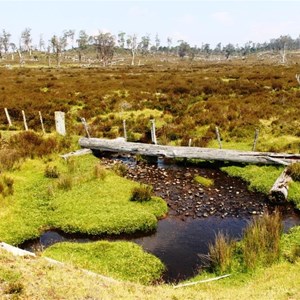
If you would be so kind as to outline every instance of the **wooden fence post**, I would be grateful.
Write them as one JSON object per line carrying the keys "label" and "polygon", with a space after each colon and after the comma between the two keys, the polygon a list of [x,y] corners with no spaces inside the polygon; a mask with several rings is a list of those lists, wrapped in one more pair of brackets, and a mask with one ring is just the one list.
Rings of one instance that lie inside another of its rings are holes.
{"label": "wooden fence post", "polygon": [[12,123],[9,115],[8,110],[7,108],[4,108],[6,116],[9,126],[10,128],[12,125]]}
{"label": "wooden fence post", "polygon": [[190,148],[192,144],[192,139],[190,137],[188,145]]}
{"label": "wooden fence post", "polygon": [[24,110],[22,110],[22,113],[24,125],[25,131],[28,131],[28,127],[26,119],[26,116]]}
{"label": "wooden fence post", "polygon": [[256,150],[256,146],[259,134],[259,130],[257,128],[255,131],[253,144],[252,151],[255,151]]}
{"label": "wooden fence post", "polygon": [[86,118],[81,118],[82,123],[84,127],[88,138],[90,138],[90,134],[88,129],[88,125],[85,119]]}
{"label": "wooden fence post", "polygon": [[151,125],[151,137],[152,143],[156,145],[157,144],[156,133],[155,125],[155,121],[153,118],[151,121],[150,119]]}
{"label": "wooden fence post", "polygon": [[45,130],[42,116],[41,111],[39,111],[39,116],[40,120],[43,133],[44,135],[46,133]]}
{"label": "wooden fence post", "polygon": [[55,119],[56,129],[57,133],[62,135],[66,135],[65,122],[65,113],[60,111],[55,111]]}
{"label": "wooden fence post", "polygon": [[216,125],[215,130],[216,134],[218,143],[219,145],[219,149],[222,149],[221,139],[218,127]]}
{"label": "wooden fence post", "polygon": [[124,118],[123,123],[123,132],[125,141],[127,141],[127,134],[126,125],[126,121]]}

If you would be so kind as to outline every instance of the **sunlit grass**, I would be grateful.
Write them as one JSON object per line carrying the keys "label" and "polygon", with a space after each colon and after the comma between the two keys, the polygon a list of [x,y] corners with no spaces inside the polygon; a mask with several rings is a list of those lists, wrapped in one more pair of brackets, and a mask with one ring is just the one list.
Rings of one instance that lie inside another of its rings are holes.
{"label": "sunlit grass", "polygon": [[84,244],[72,243],[58,243],[48,248],[43,254],[44,255],[63,262],[71,263],[76,266],[90,270],[100,274],[123,280],[137,282],[144,284],[148,284],[157,280],[160,278],[165,268],[158,258],[150,254],[144,252],[140,246],[130,242],[116,242],[100,241],[98,242]]}
{"label": "sunlit grass", "polygon": [[79,232],[91,234],[109,234],[132,233],[138,231],[148,232],[155,229],[157,224],[157,218],[163,216],[167,211],[166,203],[162,199],[154,197],[146,203],[135,203],[130,201],[131,189],[138,184],[109,172],[103,179],[94,176],[94,167],[98,160],[92,156],[75,158],[77,166],[69,176],[68,164],[60,158],[56,159],[59,172],[72,178],[72,185],[67,189],[59,189],[59,178],[45,178],[44,171],[48,161],[36,160],[28,160],[22,165],[21,169],[12,173],[7,173],[14,181],[14,194],[1,199],[0,226],[0,240],[15,244],[19,244],[28,239],[39,236],[41,231],[46,228],[59,228],[67,232]]}

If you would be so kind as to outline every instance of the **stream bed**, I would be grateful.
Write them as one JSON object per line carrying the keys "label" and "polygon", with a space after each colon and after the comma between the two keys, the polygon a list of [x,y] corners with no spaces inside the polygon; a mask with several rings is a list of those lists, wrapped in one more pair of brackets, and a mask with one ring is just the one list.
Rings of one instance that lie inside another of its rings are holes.
{"label": "stream bed", "polygon": [[[261,215],[266,211],[271,212],[276,208],[268,202],[265,195],[248,191],[246,183],[239,179],[228,176],[215,167],[183,166],[172,164],[166,164],[161,160],[156,164],[139,163],[130,158],[121,158],[128,166],[127,178],[152,185],[155,195],[160,196],[167,201],[169,209],[168,216],[164,219],[159,221],[157,231],[151,234],[115,237],[104,237],[109,240],[126,240],[134,242],[142,246],[146,252],[147,251],[160,258],[167,268],[163,280],[167,282],[177,282],[191,277],[206,265],[207,261],[202,257],[208,253],[208,245],[213,242],[217,233],[221,231],[236,239],[240,239],[244,229],[254,216]],[[23,248],[32,251],[45,248],[55,243],[64,241],[81,242],[88,242],[103,239],[103,237],[89,237],[78,235],[69,235],[59,231],[48,231],[43,233],[39,239],[22,244]],[[291,204],[278,207],[282,214],[283,224],[285,232],[294,226],[300,224],[300,213],[294,209]],[[202,186],[194,180],[196,174],[214,180],[213,186],[209,187]],[[120,159],[102,158],[103,163],[109,167],[120,162]]]}

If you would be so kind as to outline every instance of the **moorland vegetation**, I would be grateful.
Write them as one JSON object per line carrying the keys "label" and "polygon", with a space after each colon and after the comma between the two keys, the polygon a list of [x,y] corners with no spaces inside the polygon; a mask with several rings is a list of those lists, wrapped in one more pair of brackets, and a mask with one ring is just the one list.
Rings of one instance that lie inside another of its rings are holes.
{"label": "moorland vegetation", "polygon": [[[108,169],[91,156],[80,157],[64,161],[57,155],[78,148],[77,137],[85,134],[80,118],[86,118],[92,137],[116,138],[123,135],[122,120],[126,119],[129,141],[150,142],[150,119],[156,119],[158,140],[160,144],[187,145],[192,138],[192,145],[216,147],[215,126],[220,128],[224,148],[251,150],[255,129],[261,130],[256,150],[299,153],[300,140],[299,123],[299,106],[300,88],[295,76],[299,71],[297,53],[291,53],[293,63],[284,65],[254,58],[219,61],[188,60],[160,61],[148,61],[142,66],[81,67],[75,66],[51,68],[34,63],[27,67],[10,66],[0,68],[1,83],[0,108],[1,143],[0,148],[0,240],[18,245],[26,240],[38,237],[42,231],[53,228],[72,233],[83,233],[91,235],[149,232],[155,230],[158,220],[167,213],[166,203],[153,195],[151,187],[141,186],[122,177],[126,170],[119,166]],[[34,260],[20,260],[1,252],[0,281],[2,295],[36,299],[40,296],[53,299],[84,297],[88,298],[106,297],[154,299],[163,297],[167,299],[240,299],[241,292],[247,298],[259,298],[296,299],[299,295],[299,264],[300,248],[299,227],[294,228],[290,234],[282,234],[279,218],[276,214],[254,222],[245,233],[243,241],[237,243],[219,234],[214,245],[210,245],[211,273],[205,272],[192,280],[197,280],[229,272],[234,274],[223,281],[176,291],[169,285],[146,287],[140,286],[159,280],[164,268],[160,261],[127,242],[101,242],[83,245],[62,244],[51,247],[43,254],[70,264],[58,267],[49,264],[41,258]],[[282,169],[277,167],[239,166],[226,166],[223,170],[234,176],[244,177],[250,184],[250,188],[266,193]],[[59,137],[54,134],[54,110],[66,112],[67,137]],[[100,278],[85,276],[74,267],[85,268],[122,280],[132,280],[138,283],[112,283]],[[291,198],[299,206],[297,171],[295,167],[295,181],[291,186]],[[26,114],[29,128],[35,131],[23,132],[22,109]],[[38,111],[42,112],[47,134],[42,134]],[[8,108],[13,124],[9,127],[3,109]],[[132,265],[141,272],[132,274]],[[194,178],[200,184],[212,184],[202,182],[202,178]],[[106,255],[98,256],[100,249]]]}

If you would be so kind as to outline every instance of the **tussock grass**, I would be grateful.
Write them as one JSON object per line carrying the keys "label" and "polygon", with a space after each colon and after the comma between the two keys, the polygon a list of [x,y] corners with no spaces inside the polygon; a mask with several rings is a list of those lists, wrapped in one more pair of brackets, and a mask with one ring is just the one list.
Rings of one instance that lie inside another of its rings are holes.
{"label": "tussock grass", "polygon": [[300,163],[292,163],[294,164],[290,164],[287,168],[287,171],[292,178],[292,179],[296,181],[300,181]]}
{"label": "tussock grass", "polygon": [[233,262],[233,252],[235,245],[235,243],[231,240],[230,240],[229,236],[220,232],[215,236],[215,240],[213,244],[209,244],[209,258],[210,264],[212,271],[218,274],[223,274],[231,271],[231,267]]}
{"label": "tussock grass", "polygon": [[153,189],[152,186],[147,185],[143,184],[138,185],[140,186],[135,187],[132,189],[132,193],[130,199],[132,201],[143,202],[152,200],[151,199]]}
{"label": "tussock grass", "polygon": [[282,223],[279,211],[276,211],[272,214],[264,214],[262,217],[254,219],[250,225],[245,229],[242,242],[243,255],[243,259],[247,270],[252,270],[260,266],[267,266],[279,260],[280,254],[280,240],[282,232]]}

